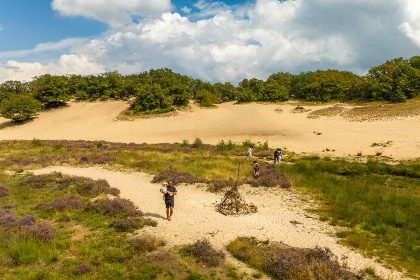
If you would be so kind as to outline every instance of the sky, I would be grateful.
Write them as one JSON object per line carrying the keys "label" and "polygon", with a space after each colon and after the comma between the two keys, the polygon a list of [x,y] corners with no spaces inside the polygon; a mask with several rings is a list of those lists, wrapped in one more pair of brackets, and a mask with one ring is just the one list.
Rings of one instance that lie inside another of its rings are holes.
{"label": "sky", "polygon": [[74,74],[89,75],[118,70],[121,74],[139,73],[146,70],[166,67],[180,73],[212,82],[229,82],[236,83],[245,78],[254,78],[266,79],[271,73],[286,72],[296,73],[321,69],[332,69],[347,70],[362,75],[371,67],[397,57],[407,58],[420,54],[420,0],[232,0],[220,1],[196,0],[0,0],[0,82],[11,80],[29,81],[34,77],[48,73],[57,75]]}

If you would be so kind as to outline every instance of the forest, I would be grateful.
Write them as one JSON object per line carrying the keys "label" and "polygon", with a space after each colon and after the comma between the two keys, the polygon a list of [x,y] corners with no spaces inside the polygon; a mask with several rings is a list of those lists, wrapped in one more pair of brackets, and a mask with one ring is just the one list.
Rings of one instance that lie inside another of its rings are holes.
{"label": "forest", "polygon": [[115,71],[97,75],[82,76],[73,74],[61,76],[56,76],[48,74],[33,78],[31,82],[7,81],[0,85],[0,115],[5,118],[20,122],[33,118],[41,110],[63,106],[71,100],[80,101],[90,101],[114,99],[130,101],[130,111],[135,114],[143,114],[166,113],[188,104],[190,100],[194,100],[199,106],[210,107],[220,103],[234,101],[239,103],[260,101],[265,102],[278,102],[290,100],[289,99],[316,102],[340,101],[347,102],[355,100],[368,101],[382,100],[392,102],[403,102],[416,96],[420,95],[420,56],[415,56],[409,59],[397,58],[371,68],[366,75],[357,75],[348,71],[330,70],[323,70],[304,72],[297,74],[280,72],[270,75],[266,81],[255,78],[249,79],[244,79],[236,86],[228,82],[214,84],[173,72],[168,68],[145,71],[138,74],[122,75]]}

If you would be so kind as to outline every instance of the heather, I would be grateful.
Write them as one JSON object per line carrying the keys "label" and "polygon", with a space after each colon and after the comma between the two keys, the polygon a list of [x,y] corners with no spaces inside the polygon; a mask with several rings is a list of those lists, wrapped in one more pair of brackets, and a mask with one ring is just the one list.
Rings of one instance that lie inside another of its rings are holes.
{"label": "heather", "polygon": [[[325,222],[346,227],[338,233],[343,243],[378,257],[381,261],[390,263],[415,274],[419,271],[418,231],[420,218],[419,191],[420,166],[418,160],[388,164],[383,157],[365,157],[357,160],[322,158],[318,156],[300,156],[286,150],[282,164],[278,166],[269,165],[272,161],[272,151],[263,149],[264,145],[256,146],[254,154],[260,165],[260,177],[254,179],[251,160],[244,162],[240,176],[241,184],[246,183],[256,186],[280,186],[287,189],[291,184],[293,190],[310,194],[312,198],[320,204],[320,208],[307,210],[316,212]],[[194,143],[156,144],[113,143],[101,141],[36,141],[0,141],[0,168],[21,172],[21,171],[54,165],[88,166],[94,164],[79,161],[85,155],[91,158],[106,154],[117,159],[104,164],[110,168],[124,168],[156,175],[156,182],[167,181],[173,179],[177,182],[207,184],[210,191],[225,191],[230,189],[234,184],[238,165],[246,156],[246,147],[251,141],[240,142],[231,150],[205,144],[199,147],[193,147]],[[18,196],[23,197],[52,188],[74,191],[60,197],[75,195],[80,196],[91,193],[93,198],[99,193],[116,195],[118,190],[110,188],[103,182],[90,183],[91,187],[78,187],[62,178],[47,177],[29,179],[30,184],[22,185],[25,191]],[[53,203],[48,197],[38,203]],[[118,226],[134,224],[122,221]],[[12,192],[11,187],[1,182]],[[9,195],[0,199],[9,199]],[[91,222],[95,227],[97,222]]]}
{"label": "heather", "polygon": [[194,256],[198,262],[206,266],[212,267],[220,265],[225,259],[225,255],[223,251],[217,250],[213,247],[208,239],[202,239],[195,242],[191,244],[184,246],[181,250],[184,254]]}
{"label": "heather", "polygon": [[211,269],[194,263],[195,257],[182,255],[176,250],[163,247],[167,242],[135,230],[157,225],[156,221],[145,217],[141,211],[130,201],[119,197],[117,191],[112,195],[108,194],[112,189],[106,181],[64,175],[59,173],[35,176],[27,175],[10,176],[0,172],[0,181],[9,191],[9,195],[0,198],[0,279],[71,279],[75,278],[88,279],[167,279],[197,279],[193,277],[204,279],[211,274],[217,279],[242,279],[230,277],[223,263]]}
{"label": "heather", "polygon": [[363,275],[357,275],[344,269],[339,263],[336,256],[332,254],[328,248],[303,249],[291,247],[281,243],[271,243],[267,241],[260,241],[254,238],[248,237],[239,237],[227,245],[227,249],[238,259],[247,263],[251,266],[265,272],[275,279],[295,279],[299,280],[312,279],[346,279],[350,280],[365,279]]}

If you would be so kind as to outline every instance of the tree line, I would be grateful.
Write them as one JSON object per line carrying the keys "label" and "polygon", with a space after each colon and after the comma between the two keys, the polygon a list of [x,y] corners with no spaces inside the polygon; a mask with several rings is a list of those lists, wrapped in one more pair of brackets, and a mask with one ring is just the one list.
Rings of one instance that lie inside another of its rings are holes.
{"label": "tree line", "polygon": [[117,72],[110,72],[99,75],[91,75],[87,76],[75,75],[56,76],[48,74],[36,77],[31,82],[8,81],[0,85],[0,112],[3,117],[17,121],[24,121],[34,116],[42,109],[62,106],[72,99],[79,101],[89,101],[115,99],[131,101],[130,108],[134,114],[147,113],[162,113],[174,110],[178,107],[188,105],[189,101],[193,100],[201,106],[208,107],[218,103],[233,101],[240,103],[258,101],[270,102],[285,101],[292,99],[307,101],[327,102],[333,100],[341,101],[362,100],[367,101],[384,100],[394,102],[403,102],[420,94],[420,56],[416,56],[409,59],[397,58],[371,68],[366,75],[360,76],[347,71],[329,70],[322,70],[306,72],[295,74],[281,72],[270,75],[266,81],[258,79],[244,79],[236,86],[228,82],[224,83],[211,83],[176,73],[167,68],[147,71],[138,74],[128,75],[121,75]]}

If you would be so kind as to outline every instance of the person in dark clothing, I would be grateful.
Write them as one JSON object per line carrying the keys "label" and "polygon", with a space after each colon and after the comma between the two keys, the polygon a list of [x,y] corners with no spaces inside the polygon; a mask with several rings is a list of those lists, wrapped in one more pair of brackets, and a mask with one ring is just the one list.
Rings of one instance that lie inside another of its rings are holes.
{"label": "person in dark clothing", "polygon": [[254,177],[258,177],[259,175],[259,169],[260,169],[259,165],[257,161],[254,161],[253,164],[254,173]]}
{"label": "person in dark clothing", "polygon": [[173,186],[173,182],[169,180],[168,185],[166,191],[165,193],[164,191],[165,196],[165,200],[167,219],[170,222],[174,211],[174,195],[177,195],[177,190],[175,186]]}
{"label": "person in dark clothing", "polygon": [[278,163],[280,164],[282,157],[282,150],[279,148],[278,147],[274,153],[274,164]]}

